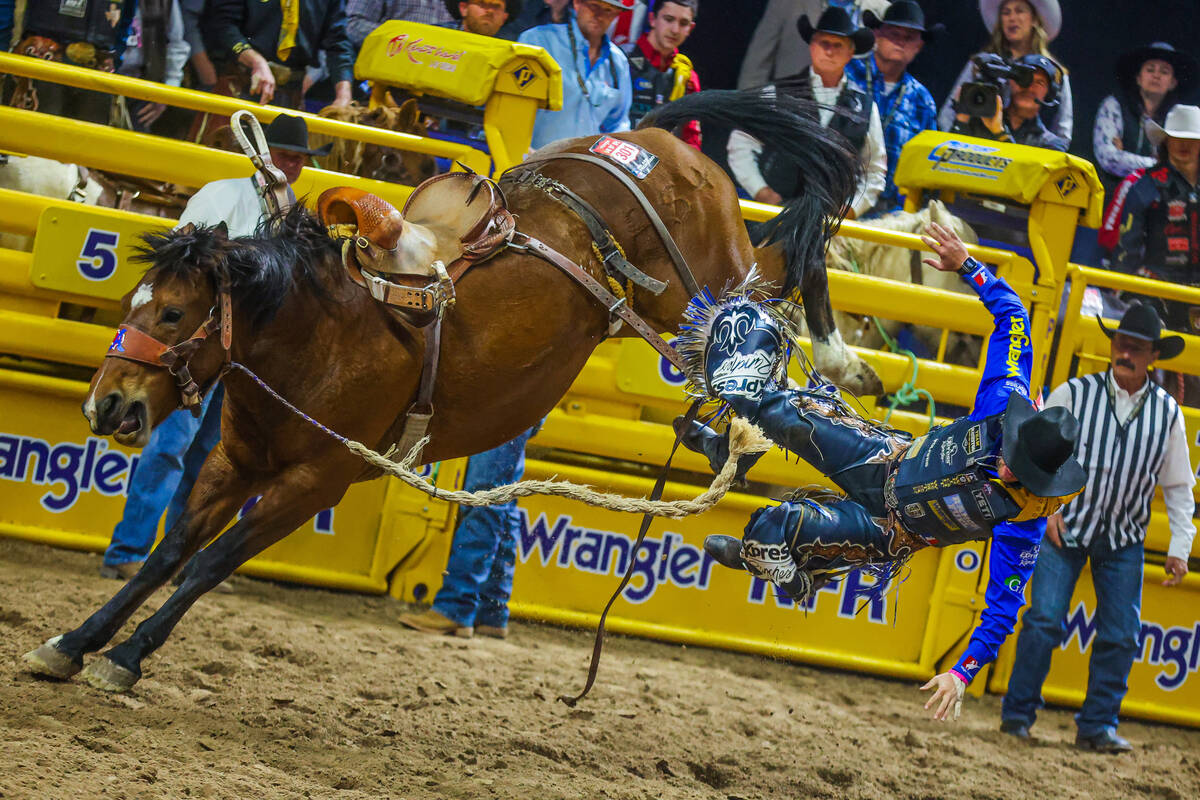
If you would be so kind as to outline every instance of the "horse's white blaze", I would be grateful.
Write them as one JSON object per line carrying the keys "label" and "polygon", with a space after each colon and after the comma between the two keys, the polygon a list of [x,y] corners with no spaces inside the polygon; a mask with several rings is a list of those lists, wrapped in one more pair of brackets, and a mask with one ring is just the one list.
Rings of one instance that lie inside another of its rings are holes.
{"label": "horse's white blaze", "polygon": [[152,300],[153,296],[153,288],[152,283],[142,283],[137,289],[131,299],[131,310],[134,310],[144,305]]}

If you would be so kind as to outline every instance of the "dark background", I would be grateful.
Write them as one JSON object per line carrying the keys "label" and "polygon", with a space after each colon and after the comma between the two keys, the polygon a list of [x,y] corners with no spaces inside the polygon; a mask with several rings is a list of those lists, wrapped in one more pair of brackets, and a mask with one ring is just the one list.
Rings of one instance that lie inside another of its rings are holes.
{"label": "dark background", "polygon": [[[1091,132],[1098,104],[1114,89],[1113,67],[1120,53],[1156,40],[1168,41],[1177,48],[1200,57],[1200,3],[1195,0],[1061,0],[1063,23],[1060,34],[1050,45],[1051,52],[1070,72],[1074,104],[1074,127],[1071,152],[1092,159]],[[742,58],[767,0],[700,0],[698,24],[683,49],[693,59],[704,88],[734,88]],[[981,49],[989,37],[976,3],[969,0],[920,0],[929,23],[941,21],[948,31],[925,47],[910,71],[929,88],[939,106],[968,58]],[[705,130],[705,151],[723,163],[724,135]],[[1197,96],[1184,99],[1195,104]]]}

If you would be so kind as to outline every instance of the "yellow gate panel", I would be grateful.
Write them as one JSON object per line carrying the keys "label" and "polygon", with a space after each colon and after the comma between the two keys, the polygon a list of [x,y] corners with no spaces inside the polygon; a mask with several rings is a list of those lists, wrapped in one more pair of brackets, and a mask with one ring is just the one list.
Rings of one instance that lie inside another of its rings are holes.
{"label": "yellow gate panel", "polygon": [[[123,510],[130,479],[141,453],[116,445],[111,439],[90,435],[79,409],[89,387],[83,383],[0,369],[0,535],[102,553]],[[324,511],[238,570],[256,576],[376,593],[387,592],[389,575],[403,558],[443,532],[453,521],[453,506],[433,500],[391,479],[354,484],[336,507]],[[460,481],[461,460],[440,471],[439,485],[453,487]]]}
{"label": "yellow gate panel", "polygon": [[[1121,715],[1200,727],[1200,677],[1195,674],[1200,667],[1200,576],[1190,573],[1179,587],[1161,586],[1164,575],[1160,565],[1146,564],[1143,587],[1141,649],[1129,677],[1129,692],[1122,706]],[[1066,617],[1066,638],[1053,656],[1043,695],[1048,702],[1075,707],[1082,705],[1087,686],[1088,660],[1096,634],[1095,617],[1095,592],[1090,569],[1085,568],[1081,574]],[[1005,692],[1012,672],[1017,636],[1013,635],[1002,649],[989,684],[989,691]]]}

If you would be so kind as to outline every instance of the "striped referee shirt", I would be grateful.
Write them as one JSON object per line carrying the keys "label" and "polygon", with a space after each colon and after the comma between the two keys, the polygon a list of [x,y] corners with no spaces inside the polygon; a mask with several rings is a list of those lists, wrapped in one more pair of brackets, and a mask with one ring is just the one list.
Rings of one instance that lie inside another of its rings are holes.
{"label": "striped referee shirt", "polygon": [[1163,488],[1171,533],[1169,555],[1187,560],[1195,532],[1193,521],[1195,475],[1191,467],[1182,412],[1173,398],[1161,387],[1148,379],[1141,389],[1131,394],[1118,387],[1110,371],[1074,378],[1054,389],[1045,405],[1067,407],[1080,422],[1080,436],[1076,456],[1089,474],[1083,493],[1063,508],[1065,544],[1116,550],[1144,540],[1156,484]]}

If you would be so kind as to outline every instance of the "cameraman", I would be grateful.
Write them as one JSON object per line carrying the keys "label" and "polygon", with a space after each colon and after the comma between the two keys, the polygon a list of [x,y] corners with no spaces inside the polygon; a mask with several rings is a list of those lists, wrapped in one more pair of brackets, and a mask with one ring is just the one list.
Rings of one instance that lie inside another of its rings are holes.
{"label": "cameraman", "polygon": [[[1040,108],[1056,106],[1062,86],[1062,68],[1048,57],[1035,53],[1022,56],[1009,65],[992,63],[990,59],[981,66],[986,79],[987,72],[1006,74],[1007,91],[995,95],[995,113],[987,117],[978,114],[958,113],[951,132],[1066,152],[1070,142],[1046,128],[1039,117]],[[962,94],[972,86],[964,83],[958,101],[962,103]],[[1033,73],[1026,82],[1019,73],[1027,71]],[[1006,104],[1002,100],[1002,94],[1008,97]]]}

